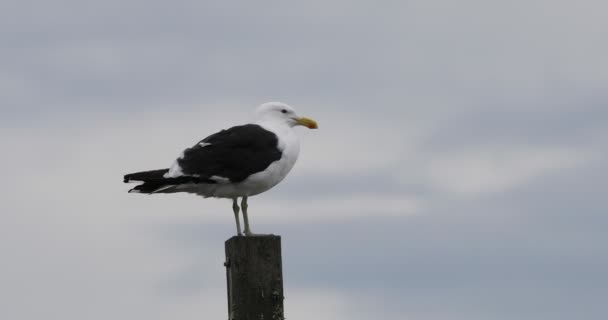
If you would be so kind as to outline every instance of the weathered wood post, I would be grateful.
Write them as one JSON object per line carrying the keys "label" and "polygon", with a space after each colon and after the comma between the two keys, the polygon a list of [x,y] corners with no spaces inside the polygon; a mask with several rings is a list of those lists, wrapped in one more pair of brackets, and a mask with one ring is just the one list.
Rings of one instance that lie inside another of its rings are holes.
{"label": "weathered wood post", "polygon": [[281,236],[269,235],[261,236],[235,236],[229,239],[225,243],[228,304],[229,320],[284,320],[283,299],[283,285],[281,251]]}

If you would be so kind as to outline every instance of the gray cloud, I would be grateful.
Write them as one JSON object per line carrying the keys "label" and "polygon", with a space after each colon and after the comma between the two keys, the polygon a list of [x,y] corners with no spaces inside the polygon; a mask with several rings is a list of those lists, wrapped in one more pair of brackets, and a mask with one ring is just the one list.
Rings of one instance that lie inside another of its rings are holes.
{"label": "gray cloud", "polygon": [[6,183],[0,185],[2,217],[0,236],[3,262],[0,268],[0,318],[38,319],[43,316],[70,319],[145,318],[149,319],[217,317],[225,316],[222,241],[234,231],[227,203],[190,197],[132,197],[120,183],[120,176],[127,171],[167,166],[182,149],[208,134],[231,124],[244,122],[255,105],[268,100],[284,100],[320,122],[321,131],[302,133],[302,156],[290,177],[275,190],[251,201],[254,228],[260,231],[283,234],[288,318],[368,319],[382,316],[401,319],[572,319],[584,314],[587,319],[602,319],[607,285],[604,275],[607,264],[603,193],[607,189],[606,66],[600,63],[607,55],[605,3],[536,0],[504,3],[470,0],[453,3],[432,1],[356,4],[348,2],[268,3],[109,1],[92,3],[64,0],[5,3],[1,5],[0,143],[5,156],[0,159]]}

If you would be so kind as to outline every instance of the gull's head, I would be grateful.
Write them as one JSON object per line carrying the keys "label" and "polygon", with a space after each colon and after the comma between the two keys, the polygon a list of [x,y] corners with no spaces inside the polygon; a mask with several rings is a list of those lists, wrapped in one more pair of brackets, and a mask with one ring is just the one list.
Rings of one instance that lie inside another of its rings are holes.
{"label": "gull's head", "polygon": [[263,104],[258,108],[256,113],[258,117],[261,121],[266,121],[281,122],[285,123],[291,127],[297,126],[299,125],[304,126],[310,129],[317,129],[318,127],[317,123],[313,120],[309,118],[298,116],[294,109],[290,106],[284,103],[278,102],[269,102]]}

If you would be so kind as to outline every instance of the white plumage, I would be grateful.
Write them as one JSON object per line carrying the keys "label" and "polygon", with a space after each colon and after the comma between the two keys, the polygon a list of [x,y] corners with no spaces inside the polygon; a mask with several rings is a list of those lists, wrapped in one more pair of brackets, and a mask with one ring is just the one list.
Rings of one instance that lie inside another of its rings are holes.
{"label": "white plumage", "polygon": [[298,116],[291,106],[278,102],[261,104],[256,113],[257,119],[254,123],[223,130],[204,139],[192,147],[183,151],[170,168],[129,174],[125,176],[125,182],[140,181],[145,182],[130,191],[149,194],[183,192],[192,193],[205,197],[229,198],[233,200],[233,207],[237,228],[237,233],[241,235],[239,216],[238,198],[242,198],[241,204],[245,226],[244,235],[252,235],[247,216],[247,198],[267,191],[283,180],[293,167],[298,157],[300,148],[298,136],[293,128],[299,125],[314,129],[318,128],[316,122],[310,119]]}

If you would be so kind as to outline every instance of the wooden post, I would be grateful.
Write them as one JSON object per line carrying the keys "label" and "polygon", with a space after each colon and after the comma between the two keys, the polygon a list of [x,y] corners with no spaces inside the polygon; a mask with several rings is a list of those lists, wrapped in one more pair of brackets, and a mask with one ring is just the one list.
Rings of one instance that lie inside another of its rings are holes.
{"label": "wooden post", "polygon": [[262,236],[234,236],[225,242],[228,303],[229,320],[284,320],[283,299],[283,285],[281,251],[281,236],[269,235]]}

